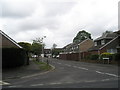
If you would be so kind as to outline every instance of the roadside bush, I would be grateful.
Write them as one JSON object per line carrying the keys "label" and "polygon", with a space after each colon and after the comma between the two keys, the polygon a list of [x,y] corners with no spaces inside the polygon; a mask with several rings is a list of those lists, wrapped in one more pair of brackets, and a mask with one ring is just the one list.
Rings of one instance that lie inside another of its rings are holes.
{"label": "roadside bush", "polygon": [[2,48],[2,67],[5,68],[10,68],[19,66],[23,65],[27,62],[28,58],[26,51],[22,49],[18,48]]}
{"label": "roadside bush", "polygon": [[120,53],[116,53],[115,55],[114,53],[114,60],[118,61],[119,59],[120,61]]}
{"label": "roadside bush", "polygon": [[91,55],[89,55],[84,58],[86,60],[90,60]]}
{"label": "roadside bush", "polygon": [[109,58],[111,61],[113,58],[113,54],[109,53],[105,52],[107,53],[103,53],[100,55],[100,59],[107,58]]}
{"label": "roadside bush", "polygon": [[95,54],[90,56],[90,60],[98,60],[99,59],[99,55]]}

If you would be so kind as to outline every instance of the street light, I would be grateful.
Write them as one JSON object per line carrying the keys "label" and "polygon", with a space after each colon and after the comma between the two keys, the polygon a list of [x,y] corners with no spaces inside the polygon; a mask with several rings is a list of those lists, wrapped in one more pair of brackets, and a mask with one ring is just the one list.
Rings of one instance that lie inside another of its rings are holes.
{"label": "street light", "polygon": [[44,48],[43,39],[47,37],[45,36],[43,36],[42,39],[42,55],[41,53],[42,58],[42,62],[43,62],[44,52]]}

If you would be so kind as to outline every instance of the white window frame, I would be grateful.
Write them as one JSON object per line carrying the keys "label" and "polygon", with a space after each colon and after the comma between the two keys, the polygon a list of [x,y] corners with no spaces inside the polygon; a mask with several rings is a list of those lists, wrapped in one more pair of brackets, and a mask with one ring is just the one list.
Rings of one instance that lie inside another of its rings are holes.
{"label": "white window frame", "polygon": [[105,44],[105,40],[101,40],[101,45],[104,45]]}
{"label": "white window frame", "polygon": [[117,53],[117,49],[107,49],[107,52],[113,54]]}
{"label": "white window frame", "polygon": [[97,42],[94,42],[94,46],[97,46]]}

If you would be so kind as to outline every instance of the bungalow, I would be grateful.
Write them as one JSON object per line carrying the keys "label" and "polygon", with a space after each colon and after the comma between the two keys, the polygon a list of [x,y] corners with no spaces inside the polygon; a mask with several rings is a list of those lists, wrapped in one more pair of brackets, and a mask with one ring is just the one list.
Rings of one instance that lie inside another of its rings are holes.
{"label": "bungalow", "polygon": [[78,43],[72,43],[67,45],[63,48],[63,52],[60,53],[60,59],[71,60],[77,60],[77,61],[85,57],[85,55],[88,49],[92,47],[94,44],[94,42],[90,39],[86,39]]}
{"label": "bungalow", "polygon": [[23,48],[18,44],[16,43],[18,42],[16,42],[6,34],[1,30],[0,29],[0,34],[2,41],[1,43],[0,41],[0,48]]}
{"label": "bungalow", "polygon": [[0,49],[2,49],[2,67],[4,68],[8,68],[15,67],[23,65],[28,65],[29,61],[26,51],[23,49],[22,48],[19,44],[18,45],[16,41],[15,41],[6,34],[1,30],[0,31],[0,36],[1,40],[0,45]]}
{"label": "bungalow", "polygon": [[100,37],[94,40],[94,46],[93,47],[89,49],[89,53],[93,55],[94,54],[96,54],[101,55],[99,54],[106,52],[114,54],[119,52],[118,51],[120,48],[120,33],[119,35],[120,30],[116,32],[110,32],[102,33],[104,34]]}

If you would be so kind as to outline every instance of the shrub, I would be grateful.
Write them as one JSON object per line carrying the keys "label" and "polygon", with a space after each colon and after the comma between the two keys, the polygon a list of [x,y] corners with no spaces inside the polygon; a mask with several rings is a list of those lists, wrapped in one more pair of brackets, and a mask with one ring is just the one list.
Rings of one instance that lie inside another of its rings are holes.
{"label": "shrub", "polygon": [[91,55],[89,55],[84,58],[86,60],[90,60]]}
{"label": "shrub", "polygon": [[28,58],[26,51],[22,49],[18,48],[2,48],[2,67],[4,68],[8,68],[15,67],[23,65],[27,62]]}
{"label": "shrub", "polygon": [[92,60],[98,60],[99,59],[99,55],[95,54],[93,55],[91,55],[90,58]]}
{"label": "shrub", "polygon": [[105,52],[107,53],[102,53],[100,56],[101,59],[105,58],[109,58],[111,61],[113,58],[113,54],[109,53]]}
{"label": "shrub", "polygon": [[120,53],[116,53],[115,55],[114,53],[114,58],[117,62],[120,58]]}

